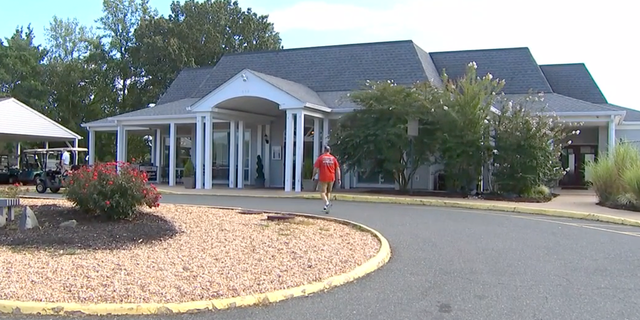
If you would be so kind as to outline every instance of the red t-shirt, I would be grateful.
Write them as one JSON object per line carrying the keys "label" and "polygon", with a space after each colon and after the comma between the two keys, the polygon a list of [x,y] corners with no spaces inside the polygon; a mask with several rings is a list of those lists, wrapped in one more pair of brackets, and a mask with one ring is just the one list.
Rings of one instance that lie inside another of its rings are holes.
{"label": "red t-shirt", "polygon": [[322,182],[331,182],[335,181],[335,175],[336,171],[339,166],[337,159],[333,155],[329,154],[323,154],[316,159],[314,167],[319,169],[319,176],[318,180]]}

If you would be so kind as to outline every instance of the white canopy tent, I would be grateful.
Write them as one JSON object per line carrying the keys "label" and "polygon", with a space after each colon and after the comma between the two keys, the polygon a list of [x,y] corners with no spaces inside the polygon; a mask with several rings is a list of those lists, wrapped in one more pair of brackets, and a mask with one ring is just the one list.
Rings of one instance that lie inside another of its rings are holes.
{"label": "white canopy tent", "polygon": [[0,98],[0,141],[5,142],[50,142],[57,141],[76,142],[83,137],[59,124],[14,98]]}
{"label": "white canopy tent", "polygon": [[[64,142],[70,147],[78,148],[78,140],[83,138],[74,132],[59,124],[16,99],[6,98],[0,98],[0,142],[6,143],[33,142]],[[20,146],[18,145],[17,153],[19,153]],[[77,155],[74,160],[77,163]]]}

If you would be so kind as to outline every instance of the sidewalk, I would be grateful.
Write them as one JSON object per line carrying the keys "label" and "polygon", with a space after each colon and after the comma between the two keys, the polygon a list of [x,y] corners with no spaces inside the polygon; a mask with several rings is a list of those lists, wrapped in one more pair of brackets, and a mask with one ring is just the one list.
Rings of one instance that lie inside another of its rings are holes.
{"label": "sidewalk", "polygon": [[[559,196],[547,203],[528,203],[474,199],[464,199],[440,197],[400,196],[365,193],[361,191],[339,189],[334,194],[337,200],[386,203],[426,205],[478,209],[527,213],[539,214],[602,221],[623,224],[640,226],[640,212],[611,209],[597,205],[597,198],[593,192],[587,191],[561,190]],[[186,189],[181,186],[172,187],[166,186],[157,186],[160,192],[166,194],[204,195],[285,198],[320,199],[319,194],[314,192],[285,192],[281,189],[231,189],[224,187],[215,187],[209,190],[203,189]]]}

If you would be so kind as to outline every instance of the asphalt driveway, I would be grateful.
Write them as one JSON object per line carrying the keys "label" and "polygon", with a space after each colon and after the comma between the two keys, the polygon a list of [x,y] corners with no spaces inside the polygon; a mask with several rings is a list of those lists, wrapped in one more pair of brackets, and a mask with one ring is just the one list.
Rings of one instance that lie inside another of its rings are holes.
{"label": "asphalt driveway", "polygon": [[[640,228],[577,220],[420,206],[387,205],[349,202],[335,202],[331,215],[363,223],[380,231],[390,242],[393,254],[388,264],[374,273],[349,284],[309,297],[293,299],[263,307],[234,309],[209,313],[182,315],[103,317],[111,319],[263,319],[267,320],[332,319],[372,320],[377,319],[484,319],[490,320],[539,319],[619,320],[640,318],[640,241]],[[172,203],[216,205],[322,214],[320,200],[250,198],[203,196],[163,195],[163,202]],[[29,319],[58,318],[26,316],[0,316],[0,318]]]}

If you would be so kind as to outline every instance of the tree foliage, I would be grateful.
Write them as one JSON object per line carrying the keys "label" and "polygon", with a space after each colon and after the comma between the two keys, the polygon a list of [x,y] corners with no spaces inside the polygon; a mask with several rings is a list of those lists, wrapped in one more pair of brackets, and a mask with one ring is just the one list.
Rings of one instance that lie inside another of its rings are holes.
{"label": "tree foliage", "polygon": [[[559,122],[557,118],[527,105],[526,101],[541,102],[541,97],[531,97],[515,102],[506,100],[501,92],[506,81],[496,79],[490,74],[478,77],[476,63],[467,64],[466,72],[460,79],[450,79],[444,71],[442,77],[444,86],[438,88],[430,83],[420,83],[410,86],[399,86],[391,82],[368,83],[365,89],[351,93],[350,99],[362,108],[342,117],[332,132],[331,139],[334,152],[343,164],[350,169],[365,170],[365,174],[392,174],[402,190],[407,189],[417,167],[439,163],[444,167],[445,183],[449,191],[467,193],[476,189],[489,164],[493,161],[494,167],[492,173],[496,191],[531,196],[549,196],[548,188],[544,186],[561,179],[563,172],[559,158],[563,143],[570,134],[567,124]],[[420,125],[419,134],[414,140],[413,151],[407,131],[408,119],[417,119]]]}
{"label": "tree foliage", "polygon": [[[392,174],[401,190],[406,190],[418,166],[432,164],[437,148],[437,142],[432,138],[437,135],[434,102],[439,99],[438,91],[429,83],[420,83],[410,87],[397,85],[392,82],[368,82],[365,90],[350,93],[350,99],[364,108],[344,116],[332,132],[331,137],[333,152],[342,164],[349,168],[365,169],[364,175]],[[409,119],[417,119],[419,123],[419,135],[413,139],[413,150],[409,154],[410,142],[407,129]]]}
{"label": "tree foliage", "polygon": [[[0,96],[12,96],[83,136],[80,145],[86,147],[88,133],[79,124],[140,109],[156,102],[182,68],[215,65],[224,53],[276,49],[281,49],[281,39],[266,15],[258,15],[250,9],[243,10],[236,1],[218,0],[171,2],[171,13],[166,17],[160,16],[147,0],[102,0],[103,9],[95,30],[79,23],[77,19],[54,16],[45,31],[44,46],[35,45],[33,28],[17,28],[15,33],[6,39],[0,39]],[[97,132],[96,137],[96,158],[107,162],[115,158],[115,134]],[[140,137],[130,136],[128,143],[128,156],[143,159],[148,150],[147,142]]]}
{"label": "tree foliage", "polygon": [[519,195],[529,195],[540,185],[547,186],[558,181],[564,174],[559,156],[562,150],[563,142],[571,135],[580,133],[577,131],[570,132],[569,125],[561,123],[557,117],[548,113],[543,109],[536,108],[535,104],[544,100],[542,95],[530,95],[525,98],[517,100],[500,99],[501,113],[495,118],[494,127],[493,177],[496,191],[513,193]]}
{"label": "tree foliage", "polygon": [[467,66],[465,75],[458,79],[451,79],[443,72],[444,93],[440,115],[440,122],[442,133],[442,140],[439,152],[441,162],[444,166],[445,184],[450,191],[461,192],[468,192],[475,189],[479,182],[483,167],[488,161],[491,155],[490,134],[491,126],[489,122],[492,113],[491,109],[497,94],[501,91],[504,85],[504,80],[494,79],[489,73],[481,78],[477,75],[477,65],[472,62]]}

